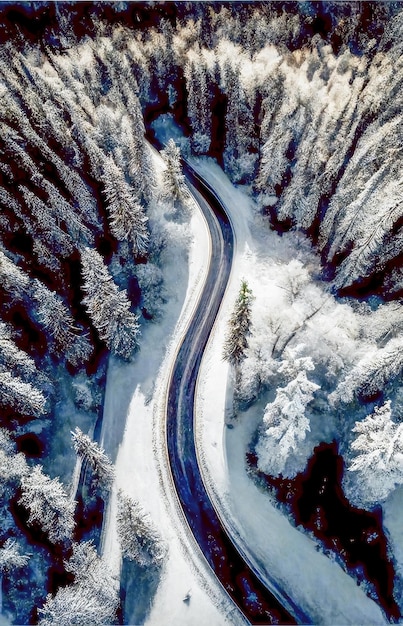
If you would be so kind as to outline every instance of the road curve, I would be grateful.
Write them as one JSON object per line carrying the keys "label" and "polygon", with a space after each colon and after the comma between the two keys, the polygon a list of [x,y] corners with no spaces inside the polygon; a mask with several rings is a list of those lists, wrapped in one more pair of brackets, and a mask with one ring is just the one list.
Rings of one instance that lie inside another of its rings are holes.
{"label": "road curve", "polygon": [[212,243],[212,254],[207,278],[195,312],[178,352],[170,379],[167,403],[167,444],[170,466],[178,498],[189,526],[206,559],[219,581],[248,621],[252,624],[285,624],[306,623],[306,617],[300,613],[286,593],[276,588],[274,582],[268,589],[234,544],[210,499],[203,480],[197,458],[194,435],[194,407],[196,382],[203,353],[219,309],[230,274],[233,254],[234,237],[231,225],[224,206],[214,191],[189,164],[183,161],[184,172],[190,184],[191,191],[204,214],[210,231]]}

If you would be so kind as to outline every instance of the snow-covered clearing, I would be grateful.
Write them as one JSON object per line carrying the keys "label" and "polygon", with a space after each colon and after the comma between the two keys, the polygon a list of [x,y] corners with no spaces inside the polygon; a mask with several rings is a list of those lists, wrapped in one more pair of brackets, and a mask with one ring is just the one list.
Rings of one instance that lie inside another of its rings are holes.
{"label": "snow-covered clearing", "polygon": [[[197,209],[193,207],[191,222],[186,227],[192,236],[188,259],[185,245],[167,250],[163,267],[165,283],[170,298],[162,320],[157,323],[149,323],[142,328],[141,351],[132,364],[125,364],[111,358],[108,370],[101,444],[116,465],[116,481],[107,515],[106,528],[103,539],[103,554],[118,576],[120,568],[120,551],[117,538],[115,519],[117,490],[121,489],[140,503],[149,514],[168,547],[168,557],[162,568],[158,589],[154,597],[145,595],[130,599],[137,607],[137,619],[149,626],[175,626],[195,624],[199,626],[230,623],[243,623],[238,613],[222,592],[193,541],[179,511],[168,471],[163,430],[166,389],[171,365],[179,342],[191,316],[207,271],[210,251],[210,242],[204,218]],[[160,173],[163,166],[160,157],[154,154],[156,168]],[[184,600],[189,591],[190,601]],[[171,221],[168,226],[177,228]]]}
{"label": "snow-covered clearing", "polygon": [[192,164],[210,183],[222,198],[230,213],[236,236],[236,250],[230,284],[202,363],[199,377],[196,407],[198,446],[205,476],[215,503],[233,534],[262,573],[283,588],[314,624],[380,624],[386,622],[380,609],[339,565],[318,551],[318,545],[310,538],[292,526],[276,508],[267,494],[260,491],[246,473],[245,452],[265,408],[258,403],[232,421],[232,386],[228,365],[222,359],[223,342],[227,320],[232,310],[242,278],[246,278],[255,294],[263,292],[274,299],[278,298],[275,280],[266,278],[273,275],[273,264],[289,263],[294,258],[301,256],[306,262],[310,258],[309,253],[293,234],[281,238],[266,227],[262,233],[261,219],[249,198],[241,191],[233,187],[221,169],[214,163],[206,159],[193,160]]}

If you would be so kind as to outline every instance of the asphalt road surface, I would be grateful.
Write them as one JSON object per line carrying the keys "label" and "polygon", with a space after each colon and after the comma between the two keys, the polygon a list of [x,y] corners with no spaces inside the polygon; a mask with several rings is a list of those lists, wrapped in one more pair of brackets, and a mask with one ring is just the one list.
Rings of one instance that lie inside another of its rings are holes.
{"label": "asphalt road surface", "polygon": [[277,588],[274,582],[269,585],[262,581],[231,538],[210,499],[203,481],[197,459],[194,435],[194,407],[196,382],[203,353],[219,309],[230,274],[233,254],[234,236],[225,208],[213,189],[184,161],[184,172],[190,184],[191,191],[201,208],[207,221],[212,241],[212,254],[206,283],[190,324],[177,355],[169,387],[167,409],[167,446],[172,475],[179,500],[188,524],[205,557],[219,581],[248,621],[253,624],[286,624],[307,623],[306,617],[299,611],[285,592]]}

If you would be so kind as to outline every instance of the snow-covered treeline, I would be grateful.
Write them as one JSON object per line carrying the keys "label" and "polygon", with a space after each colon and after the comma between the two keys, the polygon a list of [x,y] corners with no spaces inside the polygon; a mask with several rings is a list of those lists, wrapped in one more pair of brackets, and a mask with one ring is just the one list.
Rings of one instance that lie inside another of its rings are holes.
{"label": "snow-covered treeline", "polygon": [[[72,478],[76,455],[87,465],[84,497],[96,503],[107,497],[114,470],[92,439],[79,430],[92,433],[102,408],[107,359],[110,351],[123,360],[137,357],[142,324],[161,315],[165,297],[158,257],[167,245],[167,236],[153,209],[168,202],[156,182],[151,153],[144,139],[145,130],[139,99],[139,88],[132,67],[136,50],[119,52],[122,40],[111,41],[100,33],[98,37],[64,51],[26,39],[8,37],[0,52],[1,131],[0,150],[0,387],[1,426],[4,437],[2,452],[1,544],[5,555],[11,538],[16,538],[20,551],[31,555],[31,559],[13,557],[3,569],[3,610],[19,623],[28,623],[35,608],[43,605],[47,590],[56,593],[59,585],[73,580],[66,565],[73,546],[85,545],[80,527],[88,523],[79,516],[89,515],[88,503],[76,507]],[[75,576],[77,585],[47,601],[44,621],[56,618],[66,602],[77,604],[77,615],[83,610],[89,623],[102,605],[102,589],[92,590]],[[110,621],[118,604],[115,580],[107,614]],[[60,569],[60,577],[53,580],[52,567]],[[29,548],[33,536],[39,542],[33,551]],[[73,447],[69,431],[77,429]],[[105,465],[100,473],[99,458]]]}

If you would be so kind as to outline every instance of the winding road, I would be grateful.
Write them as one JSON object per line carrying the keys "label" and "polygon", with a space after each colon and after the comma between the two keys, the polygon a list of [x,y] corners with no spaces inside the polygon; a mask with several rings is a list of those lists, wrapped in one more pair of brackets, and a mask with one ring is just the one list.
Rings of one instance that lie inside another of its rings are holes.
{"label": "winding road", "polygon": [[285,624],[306,623],[306,619],[283,590],[278,589],[274,583],[262,582],[258,574],[242,553],[242,548],[236,546],[210,499],[202,477],[197,458],[194,433],[194,409],[196,382],[202,357],[222,300],[230,274],[234,247],[234,234],[224,205],[209,184],[199,176],[185,160],[183,166],[192,193],[206,218],[212,241],[212,251],[209,269],[204,287],[187,332],[179,349],[170,379],[167,404],[167,443],[170,466],[177,495],[188,524],[207,561],[221,584],[247,620],[253,624]]}

